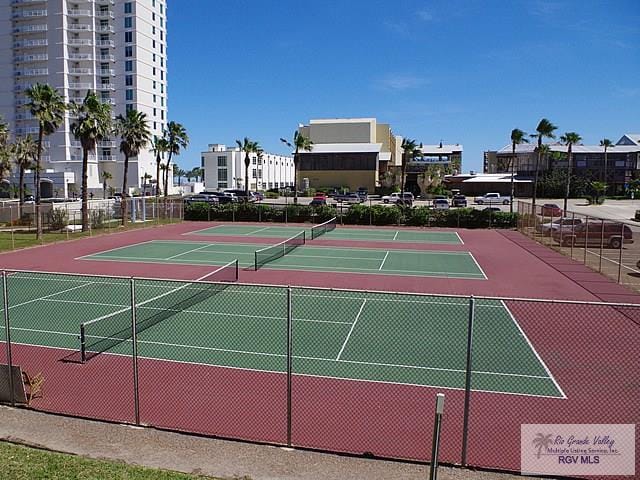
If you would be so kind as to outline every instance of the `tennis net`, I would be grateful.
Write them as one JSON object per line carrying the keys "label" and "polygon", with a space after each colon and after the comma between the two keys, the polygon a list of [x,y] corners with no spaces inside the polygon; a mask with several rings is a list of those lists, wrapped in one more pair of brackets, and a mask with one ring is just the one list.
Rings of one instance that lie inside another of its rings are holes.
{"label": "tennis net", "polygon": [[337,223],[337,219],[335,216],[334,218],[315,226],[311,230],[311,240],[315,239],[324,234],[335,229]]}
{"label": "tennis net", "polygon": [[[139,333],[189,308],[226,289],[230,283],[238,280],[239,265],[237,259],[192,282],[184,283],[177,287],[148,299],[135,304],[135,316],[136,332]],[[81,324],[80,329],[80,359],[83,363],[101,353],[109,350],[117,345],[133,337],[131,304],[117,311]],[[160,280],[138,281],[141,289],[165,288],[175,285],[176,281]]]}
{"label": "tennis net", "polygon": [[305,232],[303,231],[290,238],[277,244],[255,251],[255,270],[257,270],[265,264],[283,256],[289,253],[297,247],[305,244]]}

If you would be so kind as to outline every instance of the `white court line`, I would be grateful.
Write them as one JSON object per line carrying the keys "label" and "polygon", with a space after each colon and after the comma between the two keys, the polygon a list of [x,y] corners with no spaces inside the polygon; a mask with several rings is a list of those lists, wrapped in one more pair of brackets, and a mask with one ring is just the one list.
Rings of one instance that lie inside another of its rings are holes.
{"label": "white court line", "polygon": [[74,258],[74,260],[85,259],[86,257],[90,257],[94,255],[98,255],[104,253],[115,251],[128,248],[146,244],[149,243],[153,243],[157,241],[158,240],[147,240],[149,241],[145,241],[131,244],[119,247],[109,249],[101,251]]}
{"label": "white court line", "polygon": [[500,300],[505,309],[525,340],[536,357],[547,373],[548,377],[554,384],[562,396],[563,399],[566,399],[567,397],[547,366],[529,339],[520,325],[515,318],[512,313],[507,306],[504,301]]}
{"label": "white court line", "polygon": [[393,236],[393,240],[394,242],[397,238],[399,233],[398,229],[395,233],[394,238]]}
{"label": "white court line", "polygon": [[270,227],[266,227],[256,230],[243,234],[243,235],[248,236],[246,235],[251,235],[257,233],[261,231],[267,230],[273,227],[268,226]]}
{"label": "white court line", "polygon": [[187,235],[196,234],[200,232],[208,231],[225,227],[225,225],[215,225],[217,226],[209,227],[192,231],[183,233],[182,235]]}
{"label": "white court line", "polygon": [[380,271],[381,271],[384,265],[389,254],[389,251],[386,251],[386,253],[378,269]]}
{"label": "white court line", "polygon": [[353,323],[352,324],[347,336],[337,356],[336,361],[339,361],[342,354],[353,331],[361,315],[365,305],[367,301],[365,298],[361,305],[357,315]]}
{"label": "white court line", "polygon": [[34,299],[18,304],[14,305],[10,305],[8,308],[10,309],[18,307],[39,301],[47,299],[51,297],[65,293],[84,287],[88,286],[93,284],[93,282],[89,282],[64,290],[42,297]]}
{"label": "white court line", "polygon": [[474,262],[480,271],[484,279],[489,279],[488,278],[478,262],[475,258],[471,252],[466,252],[471,258]]}
{"label": "white court line", "polygon": [[[180,256],[200,250],[201,250],[208,247],[209,245],[210,244],[207,244],[187,251],[182,253],[177,254],[166,258],[166,260],[171,260]],[[211,244],[210,245],[215,246],[217,244]]]}
{"label": "white court line", "polygon": [[459,240],[461,245],[464,245],[464,242],[457,231],[454,231],[455,235],[457,236]]}

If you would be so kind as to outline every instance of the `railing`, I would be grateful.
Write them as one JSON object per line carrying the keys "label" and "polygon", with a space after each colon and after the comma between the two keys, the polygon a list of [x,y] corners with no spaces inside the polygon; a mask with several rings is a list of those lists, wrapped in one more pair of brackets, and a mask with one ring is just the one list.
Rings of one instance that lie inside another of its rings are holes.
{"label": "railing", "polygon": [[18,63],[27,62],[32,62],[47,61],[48,59],[48,54],[35,54],[31,55],[19,55],[14,57],[14,62]]}
{"label": "railing", "polygon": [[93,27],[92,25],[84,24],[74,24],[72,23],[67,25],[67,29],[71,31],[93,31]]}
{"label": "railing", "polygon": [[13,28],[13,32],[16,33],[32,33],[45,32],[48,30],[48,26],[46,24],[43,24],[39,25],[25,25]]}
{"label": "railing", "polygon": [[90,68],[70,68],[69,71],[70,74],[81,75],[92,75],[94,71]]}
{"label": "railing", "polygon": [[20,11],[17,11],[12,14],[13,19],[14,18],[25,18],[40,17],[47,16],[47,10],[24,10]]}
{"label": "railing", "polygon": [[14,48],[26,48],[46,46],[48,45],[48,40],[46,39],[35,39],[31,40],[27,40],[17,41],[13,43]]}
{"label": "railing", "polygon": [[67,56],[71,60],[81,61],[88,60],[93,60],[94,58],[93,54],[87,53],[72,53]]}
{"label": "railing", "polygon": [[93,41],[89,39],[69,39],[68,42],[69,45],[82,46],[91,46],[93,45]]}
{"label": "railing", "polygon": [[96,43],[97,46],[106,47],[114,47],[114,41],[112,40],[97,40]]}
{"label": "railing", "polygon": [[91,16],[92,14],[93,13],[89,10],[77,9],[71,9],[66,12],[70,16]]}

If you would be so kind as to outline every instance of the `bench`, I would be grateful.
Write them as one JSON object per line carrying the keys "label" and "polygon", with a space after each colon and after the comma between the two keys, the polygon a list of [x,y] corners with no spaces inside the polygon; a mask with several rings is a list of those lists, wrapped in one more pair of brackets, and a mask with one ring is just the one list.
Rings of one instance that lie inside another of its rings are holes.
{"label": "bench", "polygon": [[[11,371],[11,378],[13,381],[13,400],[15,403],[26,404],[28,407],[34,399],[43,398],[43,392],[44,376],[40,373],[34,375],[30,375],[19,366],[12,364]],[[0,364],[0,402],[10,403],[12,400],[12,396],[10,392],[9,369],[7,364]]]}

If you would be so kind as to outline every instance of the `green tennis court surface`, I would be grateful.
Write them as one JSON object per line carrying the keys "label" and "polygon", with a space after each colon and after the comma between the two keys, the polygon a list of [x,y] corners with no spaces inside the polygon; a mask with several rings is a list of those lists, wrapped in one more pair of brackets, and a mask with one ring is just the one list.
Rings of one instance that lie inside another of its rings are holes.
{"label": "green tennis court surface", "polygon": [[[337,291],[293,288],[291,297],[293,326],[293,366],[294,374],[459,389],[464,388],[468,300],[463,298]],[[231,284],[187,306],[171,303],[172,294],[178,287],[203,289],[203,284],[154,280],[136,280],[136,319],[163,311],[162,320],[138,332],[140,357],[189,363],[274,372],[286,372],[287,288]],[[70,353],[79,349],[79,325],[101,317],[101,334],[111,331],[120,335],[130,320],[130,284],[128,279],[25,273],[15,273],[8,276],[9,311],[14,343],[68,349]],[[474,332],[473,383],[475,390],[560,398],[564,395],[504,303],[500,301],[477,301]],[[131,354],[130,335],[123,335],[122,340],[100,355]]]}
{"label": "green tennis court surface", "polygon": [[[413,242],[420,243],[459,244],[463,243],[457,232],[426,232],[407,230],[379,229],[343,228],[338,227],[334,230],[326,233],[321,237],[338,240],[379,241]],[[289,238],[304,229],[297,227],[246,225],[221,225],[187,233],[184,235],[239,236],[272,237]],[[311,238],[311,228],[305,230],[307,238]]]}
{"label": "green tennis court surface", "polygon": [[[446,252],[325,247],[313,247],[307,244],[280,258],[266,264],[263,268],[272,269],[306,270],[332,272],[344,272],[414,276],[428,276],[471,279],[487,279],[470,252]],[[254,266],[254,251],[269,245],[155,240],[97,253],[79,258],[87,260],[145,262],[175,264],[213,265],[223,265],[237,258],[241,267],[245,268]]]}

